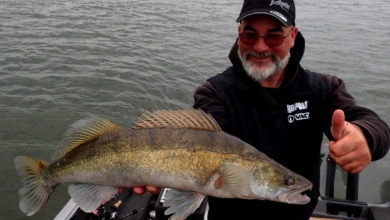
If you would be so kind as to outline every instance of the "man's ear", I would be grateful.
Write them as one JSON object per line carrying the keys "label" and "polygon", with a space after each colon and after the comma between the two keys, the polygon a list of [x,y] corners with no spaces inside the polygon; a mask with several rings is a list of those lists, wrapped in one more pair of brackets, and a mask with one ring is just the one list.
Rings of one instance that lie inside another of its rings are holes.
{"label": "man's ear", "polygon": [[291,36],[290,48],[293,48],[295,44],[295,40],[298,33],[298,27],[294,26],[296,27],[293,27],[293,29],[290,38]]}
{"label": "man's ear", "polygon": [[242,27],[241,22],[238,26],[238,33],[241,33],[242,31]]}

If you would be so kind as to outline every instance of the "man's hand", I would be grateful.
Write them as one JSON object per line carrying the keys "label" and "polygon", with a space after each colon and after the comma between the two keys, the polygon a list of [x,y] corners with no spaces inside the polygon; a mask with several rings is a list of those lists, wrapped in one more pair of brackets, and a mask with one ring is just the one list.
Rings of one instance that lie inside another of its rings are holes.
{"label": "man's hand", "polygon": [[370,163],[372,159],[370,150],[366,139],[362,131],[358,126],[351,123],[345,121],[345,113],[341,110],[337,110],[333,113],[331,131],[335,141],[330,141],[329,146],[330,155],[333,160],[341,167],[345,170],[351,173],[356,173],[360,172]]}
{"label": "man's hand", "polygon": [[135,186],[134,188],[133,186],[133,191],[135,194],[139,194],[140,195],[144,193],[146,192],[144,191],[147,191],[151,193],[152,194],[158,194],[160,192],[161,188],[156,187],[152,186]]}

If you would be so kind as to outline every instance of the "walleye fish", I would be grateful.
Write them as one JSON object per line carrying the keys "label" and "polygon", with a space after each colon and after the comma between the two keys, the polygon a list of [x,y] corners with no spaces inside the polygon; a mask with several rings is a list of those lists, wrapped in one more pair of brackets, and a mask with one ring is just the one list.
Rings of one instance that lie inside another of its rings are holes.
{"label": "walleye fish", "polygon": [[33,215],[43,207],[58,184],[69,183],[68,191],[73,200],[86,212],[92,212],[114,196],[120,187],[132,187],[138,185],[151,185],[164,188],[173,188],[171,196],[166,196],[165,206],[169,207],[165,212],[166,216],[172,214],[171,219],[184,219],[194,212],[206,196],[229,198],[268,200],[294,204],[307,204],[311,199],[301,193],[312,188],[311,182],[274,161],[250,145],[239,139],[222,131],[212,116],[196,109],[185,109],[181,110],[163,110],[144,113],[132,128],[124,128],[108,120],[101,118],[90,118],[75,122],[64,135],[50,163],[26,156],[16,156],[15,161],[16,169],[21,178],[23,185],[19,192],[20,201],[19,206],[22,212],[29,216]]}

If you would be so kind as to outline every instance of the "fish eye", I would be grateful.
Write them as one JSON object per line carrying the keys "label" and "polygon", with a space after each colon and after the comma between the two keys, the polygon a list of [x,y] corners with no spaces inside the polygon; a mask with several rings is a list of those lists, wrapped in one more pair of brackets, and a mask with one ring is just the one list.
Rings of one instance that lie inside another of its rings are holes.
{"label": "fish eye", "polygon": [[296,184],[295,183],[295,178],[290,174],[286,174],[284,181],[285,184],[289,186],[292,185]]}

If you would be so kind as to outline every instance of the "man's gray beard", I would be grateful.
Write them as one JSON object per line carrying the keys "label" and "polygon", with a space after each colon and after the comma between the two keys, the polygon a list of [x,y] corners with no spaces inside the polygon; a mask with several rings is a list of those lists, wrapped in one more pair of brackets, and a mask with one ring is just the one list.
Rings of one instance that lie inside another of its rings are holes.
{"label": "man's gray beard", "polygon": [[251,63],[251,61],[247,60],[248,54],[249,53],[253,53],[253,51],[247,51],[242,58],[239,52],[238,53],[240,59],[242,63],[243,67],[247,73],[252,79],[256,81],[260,81],[268,79],[286,67],[289,61],[290,55],[290,51],[286,57],[282,59],[280,59],[276,54],[272,54],[272,60],[274,61],[270,67],[266,69],[263,68],[265,67],[259,67],[255,64]]}

